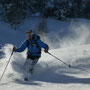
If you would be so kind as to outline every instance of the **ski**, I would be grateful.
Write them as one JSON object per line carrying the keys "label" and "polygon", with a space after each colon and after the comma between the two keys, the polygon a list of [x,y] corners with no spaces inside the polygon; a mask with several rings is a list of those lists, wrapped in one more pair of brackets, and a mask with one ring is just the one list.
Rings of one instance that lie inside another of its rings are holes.
{"label": "ski", "polygon": [[0,87],[2,85],[8,85],[12,83],[13,81],[13,83],[24,84],[29,84],[30,82],[30,80],[27,80],[15,78],[16,79],[14,79],[10,81],[0,83]]}
{"label": "ski", "polygon": [[20,79],[15,79],[15,83],[22,84],[30,84],[32,82],[29,80],[22,79],[24,80]]}

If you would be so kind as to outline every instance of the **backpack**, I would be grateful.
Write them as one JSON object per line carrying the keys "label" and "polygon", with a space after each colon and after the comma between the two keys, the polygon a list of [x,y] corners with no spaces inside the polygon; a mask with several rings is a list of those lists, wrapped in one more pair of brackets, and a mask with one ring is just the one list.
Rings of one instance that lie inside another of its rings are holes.
{"label": "backpack", "polygon": [[[39,53],[41,53],[41,49],[40,49],[38,44],[37,41],[37,40],[41,38],[39,37],[41,36],[37,35],[36,34],[37,38],[34,42],[33,44],[36,44],[36,46],[39,50],[38,54]],[[29,48],[29,41],[27,39],[27,48]],[[33,39],[34,37],[36,35],[33,35]]]}

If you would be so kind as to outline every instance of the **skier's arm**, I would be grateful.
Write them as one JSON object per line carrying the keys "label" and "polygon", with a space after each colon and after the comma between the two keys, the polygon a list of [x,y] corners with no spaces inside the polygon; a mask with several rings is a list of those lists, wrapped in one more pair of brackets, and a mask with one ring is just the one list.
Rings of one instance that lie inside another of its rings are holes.
{"label": "skier's arm", "polygon": [[49,50],[49,46],[40,40],[38,38],[38,44],[40,47],[46,49],[44,50]]}
{"label": "skier's arm", "polygon": [[25,50],[27,46],[27,41],[24,41],[20,47],[15,50],[15,52],[21,52]]}

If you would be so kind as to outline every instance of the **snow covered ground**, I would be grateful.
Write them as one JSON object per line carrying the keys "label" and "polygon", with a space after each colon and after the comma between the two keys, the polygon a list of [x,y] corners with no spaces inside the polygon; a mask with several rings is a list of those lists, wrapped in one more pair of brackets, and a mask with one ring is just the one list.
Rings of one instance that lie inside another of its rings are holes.
{"label": "snow covered ground", "polygon": [[[19,78],[22,80],[24,74],[23,73],[22,69],[25,61],[26,55],[25,51],[21,53],[14,53],[12,57],[11,58],[10,64],[9,64],[4,76],[1,82],[0,83],[0,90],[31,90],[56,90],[90,90],[90,45],[90,39],[89,41],[90,33],[90,22],[89,20],[79,19],[69,20],[65,22],[62,22],[51,19],[47,19],[47,23],[48,31],[47,38],[45,39],[47,43],[48,43],[50,47],[50,51],[48,51],[68,64],[69,64],[73,67],[70,68],[64,64],[53,57],[47,54],[42,51],[42,56],[36,66],[35,69],[33,76],[32,75],[29,83],[25,83],[21,81],[15,81],[15,78]],[[11,53],[13,45],[17,46],[17,48],[26,37],[24,33],[25,33],[25,31],[29,29],[33,29],[35,30],[38,25],[38,22],[40,22],[40,18],[31,17],[29,21],[29,19],[24,22],[16,31],[12,29],[6,24],[2,22],[0,22],[0,28],[1,26],[0,33],[0,77],[7,63]]]}

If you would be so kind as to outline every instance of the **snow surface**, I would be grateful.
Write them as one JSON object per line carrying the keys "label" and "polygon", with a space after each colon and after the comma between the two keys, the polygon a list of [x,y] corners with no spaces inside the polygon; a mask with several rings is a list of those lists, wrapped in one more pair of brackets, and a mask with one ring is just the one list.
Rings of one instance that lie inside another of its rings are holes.
{"label": "snow surface", "polygon": [[[15,81],[15,78],[20,78],[20,80],[22,80],[24,74],[22,69],[26,58],[26,51],[25,51],[21,53],[14,53],[9,64],[7,69],[0,83],[0,90],[90,90],[90,45],[90,39],[89,41],[90,33],[90,20],[80,19],[71,19],[67,21],[63,22],[58,21],[53,19],[47,19],[46,21],[48,29],[48,33],[46,38],[45,41],[48,45],[49,43],[50,49],[50,50],[48,51],[68,64],[69,64],[73,67],[70,68],[64,64],[53,57],[47,54],[42,51],[42,55],[39,61],[35,67],[35,70],[33,76],[32,75],[29,83],[25,83],[21,81]],[[14,45],[18,47],[26,37],[25,32],[26,31],[29,29],[31,29],[36,30],[39,23],[40,23],[41,19],[42,18],[38,18],[32,17],[31,18],[27,20],[16,30],[11,29],[8,24],[4,23],[5,22],[0,22],[0,28],[1,26],[0,33],[0,76],[1,76],[6,65],[10,57],[13,45]]]}

